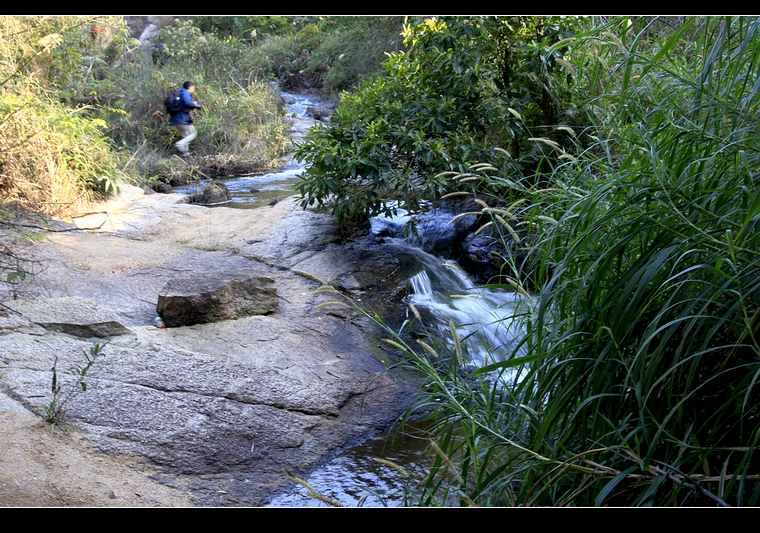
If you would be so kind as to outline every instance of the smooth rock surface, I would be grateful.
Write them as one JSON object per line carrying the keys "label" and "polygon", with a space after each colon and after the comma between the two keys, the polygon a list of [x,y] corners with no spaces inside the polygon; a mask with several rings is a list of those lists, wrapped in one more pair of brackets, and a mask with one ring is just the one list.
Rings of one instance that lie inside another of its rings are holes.
{"label": "smooth rock surface", "polygon": [[[107,207],[107,213],[80,219],[65,232],[51,233],[26,251],[43,267],[25,285],[14,287],[14,295],[36,302],[21,315],[14,310],[17,300],[0,295],[0,338],[0,405],[38,413],[50,398],[52,361],[57,356],[60,370],[83,364],[83,353],[102,340],[51,327],[44,315],[65,298],[76,298],[77,305],[114,315],[126,333],[106,338],[102,355],[87,375],[87,391],[72,397],[65,425],[80,430],[94,448],[117,458],[126,456],[142,459],[162,472],[159,481],[193,496],[199,505],[261,505],[292,484],[285,471],[302,476],[343,449],[366,439],[395,422],[416,391],[416,383],[387,368],[394,356],[375,336],[374,326],[350,311],[335,314],[320,306],[337,297],[318,293],[315,278],[342,281],[360,295],[375,277],[361,274],[364,262],[357,253],[339,242],[338,233],[328,216],[302,210],[289,198],[269,207],[249,210],[191,205],[183,195],[147,195],[130,188]],[[253,272],[270,277],[276,283],[279,306],[269,314],[158,330],[154,325],[158,295],[171,280],[216,272]],[[21,471],[0,472],[0,485],[22,483],[43,489]],[[72,376],[62,371],[59,375],[63,388],[76,385]],[[4,431],[6,419],[0,415],[0,432]]]}
{"label": "smooth rock surface", "polygon": [[[37,325],[47,330],[66,333],[74,336],[88,338],[92,337],[105,339],[129,333],[128,329],[121,324],[118,317],[110,311],[105,309],[93,301],[81,298],[71,297],[60,297],[41,300],[26,300],[22,299],[3,302],[5,308],[10,310],[16,315],[29,323]],[[4,320],[0,316],[0,325]]]}

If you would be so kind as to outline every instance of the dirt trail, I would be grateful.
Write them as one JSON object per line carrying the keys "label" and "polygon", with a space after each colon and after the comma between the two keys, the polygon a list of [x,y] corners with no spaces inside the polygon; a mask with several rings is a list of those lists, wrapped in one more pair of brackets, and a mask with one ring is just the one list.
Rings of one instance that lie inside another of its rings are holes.
{"label": "dirt trail", "polygon": [[195,500],[189,492],[176,490],[151,479],[157,472],[137,458],[111,456],[94,451],[86,438],[80,432],[58,428],[54,431],[37,417],[27,412],[15,410],[0,413],[0,507],[186,507],[193,506]]}

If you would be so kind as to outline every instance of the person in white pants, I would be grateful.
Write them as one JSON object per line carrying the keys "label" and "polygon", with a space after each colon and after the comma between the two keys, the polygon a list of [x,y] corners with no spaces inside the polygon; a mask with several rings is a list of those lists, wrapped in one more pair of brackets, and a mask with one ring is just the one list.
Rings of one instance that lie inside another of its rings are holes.
{"label": "person in white pants", "polygon": [[189,143],[197,137],[197,131],[193,123],[193,119],[190,113],[193,109],[200,109],[203,107],[193,100],[192,96],[195,91],[195,84],[191,81],[185,81],[180,89],[181,110],[171,116],[170,122],[170,126],[176,127],[182,138],[173,145],[180,151],[183,156],[189,156]]}

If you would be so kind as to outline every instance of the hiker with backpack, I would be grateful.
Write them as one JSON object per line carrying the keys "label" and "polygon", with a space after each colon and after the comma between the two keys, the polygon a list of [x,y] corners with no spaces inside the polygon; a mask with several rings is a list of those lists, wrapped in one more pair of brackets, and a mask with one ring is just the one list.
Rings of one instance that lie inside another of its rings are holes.
{"label": "hiker with backpack", "polygon": [[180,151],[182,156],[189,156],[189,144],[197,135],[197,131],[193,123],[193,119],[190,113],[193,109],[200,109],[203,107],[193,100],[192,96],[195,91],[195,84],[191,81],[185,81],[182,86],[168,95],[165,102],[165,106],[171,118],[169,124],[177,129],[182,138],[173,145]]}

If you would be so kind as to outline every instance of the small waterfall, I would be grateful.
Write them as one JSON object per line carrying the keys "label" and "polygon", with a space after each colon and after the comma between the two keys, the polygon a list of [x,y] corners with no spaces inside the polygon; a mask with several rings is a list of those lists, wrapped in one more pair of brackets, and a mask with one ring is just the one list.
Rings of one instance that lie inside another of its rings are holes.
{"label": "small waterfall", "polygon": [[422,295],[429,295],[433,293],[431,281],[427,272],[423,270],[418,274],[414,276],[410,279],[410,284],[412,291],[412,293]]}
{"label": "small waterfall", "polygon": [[[420,310],[428,327],[438,331],[442,339],[450,339],[449,323],[453,322],[469,359],[468,366],[477,367],[513,356],[515,341],[523,334],[514,318],[525,303],[524,299],[513,291],[475,286],[456,262],[437,257],[434,250],[447,248],[445,242],[454,237],[450,222],[452,214],[434,210],[424,216],[414,216],[419,234],[404,238],[404,225],[413,218],[406,211],[399,209],[396,217],[377,216],[371,219],[371,233],[384,238],[385,246],[389,246],[410,274],[408,301]],[[406,481],[399,478],[396,469],[367,458],[384,457],[418,474],[425,473],[424,467],[416,464],[422,453],[420,446],[426,440],[411,438],[396,448],[387,446],[385,434],[362,445],[349,450],[309,476],[307,482],[321,493],[349,506],[356,505],[365,497],[364,506],[402,505],[403,495],[395,494]],[[297,487],[292,493],[279,495],[268,506],[325,506],[311,497],[307,488]],[[516,371],[500,376],[506,382],[519,380]],[[256,177],[262,182],[270,181],[279,182],[279,176]],[[259,183],[244,183],[252,177],[241,177],[241,183],[258,187]],[[374,497],[384,493],[383,499]]]}
{"label": "small waterfall", "polygon": [[428,327],[441,333],[442,339],[451,338],[449,323],[454,324],[468,359],[467,366],[478,367],[514,356],[515,345],[522,333],[521,327],[514,317],[525,308],[525,297],[513,291],[499,288],[477,287],[455,261],[445,260],[425,252],[407,241],[399,239],[386,239],[386,246],[392,246],[394,254],[404,262],[416,265],[417,273],[409,279],[410,289],[407,301],[423,312]]}

